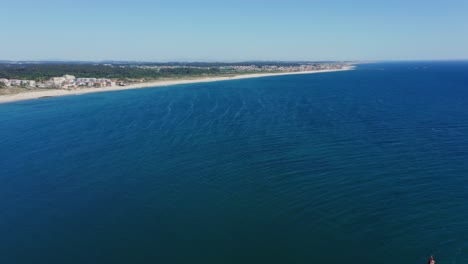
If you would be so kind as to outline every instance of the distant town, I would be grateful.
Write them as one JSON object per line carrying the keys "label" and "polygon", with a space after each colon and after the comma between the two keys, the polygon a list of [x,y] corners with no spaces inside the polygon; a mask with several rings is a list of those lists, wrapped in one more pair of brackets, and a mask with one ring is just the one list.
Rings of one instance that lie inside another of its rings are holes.
{"label": "distant town", "polygon": [[[121,86],[155,80],[162,79],[178,79],[190,77],[217,76],[223,76],[258,73],[266,73],[299,72],[342,69],[350,64],[344,63],[261,63],[243,64],[235,63],[231,65],[223,63],[192,63],[184,64],[178,63],[156,64],[146,63],[148,64],[58,64],[16,63],[8,63],[0,64],[0,88],[54,89],[62,89],[99,88]],[[61,73],[64,75],[54,76],[50,75],[56,73]]]}

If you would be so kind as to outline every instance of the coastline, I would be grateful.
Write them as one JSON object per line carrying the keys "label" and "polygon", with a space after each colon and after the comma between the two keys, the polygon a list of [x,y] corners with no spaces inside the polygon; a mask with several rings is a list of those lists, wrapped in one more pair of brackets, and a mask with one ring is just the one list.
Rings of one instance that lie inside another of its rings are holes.
{"label": "coastline", "polygon": [[304,74],[312,74],[353,70],[355,66],[348,66],[341,69],[336,69],[312,71],[293,72],[273,73],[259,73],[240,75],[225,77],[208,77],[191,79],[171,80],[164,80],[133,84],[126,86],[120,86],[101,88],[82,88],[75,90],[64,90],[58,89],[34,91],[0,96],[0,104],[5,103],[27,100],[38,99],[46,97],[52,97],[72,95],[78,95],[92,93],[115,91],[135,89],[155,87],[169,86],[183,84],[201,83],[234,80],[253,78],[278,76]]}

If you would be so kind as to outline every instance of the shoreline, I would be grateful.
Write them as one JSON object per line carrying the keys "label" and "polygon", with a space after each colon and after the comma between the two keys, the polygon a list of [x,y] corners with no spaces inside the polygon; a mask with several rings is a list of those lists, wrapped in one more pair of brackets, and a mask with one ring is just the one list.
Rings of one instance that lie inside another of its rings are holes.
{"label": "shoreline", "polygon": [[237,75],[228,77],[206,77],[190,79],[172,80],[164,80],[141,83],[124,86],[119,86],[100,88],[80,88],[76,90],[63,90],[59,89],[47,90],[33,91],[7,95],[0,95],[0,104],[28,100],[61,96],[78,95],[92,93],[116,91],[125,90],[158,87],[170,86],[184,84],[201,83],[223,81],[244,79],[266,77],[289,75],[308,74],[324,73],[333,72],[353,70],[355,66],[348,66],[341,69],[336,69],[312,71],[293,72],[273,73],[257,73],[241,75]]}

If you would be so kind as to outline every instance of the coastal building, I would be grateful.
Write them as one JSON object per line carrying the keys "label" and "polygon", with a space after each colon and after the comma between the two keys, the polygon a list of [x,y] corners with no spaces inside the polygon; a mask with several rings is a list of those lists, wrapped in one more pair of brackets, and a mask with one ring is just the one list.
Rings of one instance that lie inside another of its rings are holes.
{"label": "coastal building", "polygon": [[[6,86],[22,87],[29,88],[57,88],[68,89],[80,87],[112,87],[118,85],[124,86],[125,84],[122,82],[117,83],[115,80],[104,78],[77,78],[72,75],[64,75],[61,77],[53,77],[46,81],[37,82],[33,80],[24,80],[0,78],[0,83],[2,83]],[[142,80],[136,80],[137,82]]]}
{"label": "coastal building", "polygon": [[32,80],[21,80],[21,86],[25,87],[34,88],[36,87],[36,82]]}
{"label": "coastal building", "polygon": [[21,80],[13,79],[10,80],[10,85],[13,86],[21,86]]}
{"label": "coastal building", "polygon": [[2,78],[1,80],[0,78],[0,83],[2,83],[6,86],[9,87],[10,85],[10,81],[8,79]]}
{"label": "coastal building", "polygon": [[105,85],[106,87],[105,82],[101,82],[99,81],[95,83],[94,86],[94,87],[99,88],[105,87]]}
{"label": "coastal building", "polygon": [[50,86],[45,83],[41,82],[40,82],[36,84],[36,87],[39,88],[47,88]]}
{"label": "coastal building", "polygon": [[62,83],[61,88],[68,89],[73,88],[77,86],[75,81],[73,80],[75,79],[71,79],[69,78]]}
{"label": "coastal building", "polygon": [[44,83],[48,86],[46,87],[51,87],[55,86],[54,82],[51,80],[47,81]]}
{"label": "coastal building", "polygon": [[65,82],[69,82],[67,83],[69,84],[75,81],[75,79],[76,79],[74,75],[73,75],[66,74],[62,77],[65,78]]}
{"label": "coastal building", "polygon": [[53,77],[49,80],[56,86],[59,86],[63,84],[64,83],[66,79],[63,77]]}

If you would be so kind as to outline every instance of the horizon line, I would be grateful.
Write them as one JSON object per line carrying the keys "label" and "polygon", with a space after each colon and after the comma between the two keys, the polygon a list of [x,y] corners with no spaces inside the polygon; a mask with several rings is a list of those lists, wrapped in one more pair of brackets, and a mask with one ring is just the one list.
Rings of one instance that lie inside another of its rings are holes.
{"label": "horizon line", "polygon": [[114,60],[110,59],[100,60],[85,60],[63,59],[56,59],[34,60],[20,60],[0,59],[0,63],[37,63],[60,62],[92,63],[250,63],[259,62],[263,63],[268,62],[295,63],[312,63],[310,62],[317,63],[335,62],[348,63],[368,63],[391,62],[422,62],[441,61],[439,62],[448,61],[468,61],[468,58],[462,58],[458,59],[398,59],[376,60],[258,60],[254,59],[250,60],[241,60],[237,61],[231,60],[214,60],[210,61],[198,60],[170,60],[166,61],[148,60]]}

